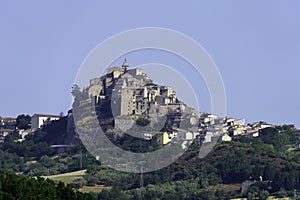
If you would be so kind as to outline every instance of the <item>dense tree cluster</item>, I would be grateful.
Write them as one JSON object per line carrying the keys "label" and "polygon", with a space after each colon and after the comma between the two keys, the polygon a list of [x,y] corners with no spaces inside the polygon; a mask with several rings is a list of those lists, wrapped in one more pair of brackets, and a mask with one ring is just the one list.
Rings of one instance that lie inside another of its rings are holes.
{"label": "dense tree cluster", "polygon": [[[212,186],[220,184],[232,184],[241,183],[246,180],[255,180],[258,182],[250,188],[250,190],[242,195],[250,199],[257,198],[264,199],[271,194],[279,196],[279,191],[289,193],[295,189],[300,189],[300,153],[294,150],[295,145],[299,142],[291,126],[282,126],[274,128],[269,128],[262,131],[260,137],[256,138],[250,138],[242,137],[230,142],[224,142],[216,145],[213,151],[204,160],[197,157],[197,150],[199,147],[196,142],[190,146],[189,151],[184,154],[179,160],[169,166],[158,171],[144,174],[144,198],[149,199],[155,198],[160,199],[169,199],[168,195],[162,197],[162,194],[169,194],[174,199],[183,199],[196,198],[205,199],[206,189]],[[89,170],[85,178],[89,183],[109,185],[121,190],[120,195],[127,199],[136,199],[135,192],[139,186],[140,176],[137,174],[128,174],[119,172],[103,167],[94,167],[94,170]],[[229,197],[241,197],[240,190],[233,193],[229,193],[219,189],[215,194],[209,194],[209,198],[226,199]],[[185,189],[172,189],[168,186],[174,187],[179,182],[183,183],[183,187],[188,186],[190,189],[188,193]],[[104,196],[109,199],[115,196],[108,191],[104,191],[100,194],[100,198]],[[195,184],[194,191],[189,183]],[[181,198],[182,190],[186,196]],[[261,176],[263,181],[259,182]]]}
{"label": "dense tree cluster", "polygon": [[19,129],[28,129],[32,126],[30,125],[31,123],[31,117],[28,115],[27,115],[21,114],[23,115],[19,115],[16,119],[16,127]]}
{"label": "dense tree cluster", "polygon": [[10,173],[0,171],[0,199],[14,199],[18,200],[33,199],[45,200],[46,199],[69,200],[89,200],[95,198],[91,194],[76,192],[70,187],[61,182],[57,183],[57,184],[53,181],[48,179],[40,178],[42,177],[33,178],[17,175]]}
{"label": "dense tree cluster", "polygon": [[45,131],[37,130],[35,133],[27,136],[25,141],[19,142],[17,140],[19,135],[10,135],[5,138],[5,142],[0,145],[0,165],[1,169],[5,169],[12,172],[20,172],[27,175],[34,176],[41,176],[64,173],[82,169],[87,167],[87,165],[92,164],[96,164],[98,163],[94,157],[89,154],[84,147],[80,144],[67,148],[64,153],[57,154],[55,149],[50,146],[44,139],[48,137]]}
{"label": "dense tree cluster", "polygon": [[[251,199],[259,198],[264,200],[268,195],[285,196],[292,195],[294,189],[300,190],[300,152],[293,149],[299,142],[292,126],[277,126],[279,127],[263,129],[258,138],[251,138],[241,137],[229,142],[218,143],[213,150],[203,160],[198,157],[199,144],[195,142],[189,147],[188,151],[175,162],[169,166],[160,170],[143,175],[144,190],[140,191],[140,175],[120,172],[101,165],[88,153],[82,145],[78,145],[68,148],[66,152],[57,155],[44,139],[49,137],[44,131],[39,130],[33,135],[29,135],[24,142],[17,142],[14,135],[8,136],[0,149],[0,167],[6,171],[19,172],[33,176],[38,176],[63,173],[81,169],[81,160],[83,168],[87,169],[87,174],[81,179],[75,180],[69,185],[75,189],[85,186],[103,185],[112,187],[112,190],[104,190],[98,195],[98,199],[215,199],[225,199],[241,196],[240,191],[228,191],[220,189],[211,191],[211,187],[216,187],[220,184],[240,184],[247,179],[258,181],[242,196]],[[124,149],[136,152],[148,152],[150,147],[154,150],[160,148],[156,142],[144,141],[126,135],[109,138],[113,142]],[[46,125],[47,129],[60,130],[54,126]],[[259,181],[262,176],[263,182]]]}

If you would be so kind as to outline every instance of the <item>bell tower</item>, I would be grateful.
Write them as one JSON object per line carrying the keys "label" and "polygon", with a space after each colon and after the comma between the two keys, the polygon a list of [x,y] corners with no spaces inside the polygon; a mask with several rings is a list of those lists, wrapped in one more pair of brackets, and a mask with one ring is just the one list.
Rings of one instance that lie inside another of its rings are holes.
{"label": "bell tower", "polygon": [[124,71],[124,73],[128,71],[129,64],[128,63],[125,57],[123,64],[122,63],[122,68]]}

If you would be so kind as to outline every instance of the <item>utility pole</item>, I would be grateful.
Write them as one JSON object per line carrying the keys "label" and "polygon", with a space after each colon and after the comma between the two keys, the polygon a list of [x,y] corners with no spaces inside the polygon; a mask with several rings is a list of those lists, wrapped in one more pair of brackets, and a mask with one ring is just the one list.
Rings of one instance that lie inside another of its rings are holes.
{"label": "utility pole", "polygon": [[80,168],[82,171],[83,164],[82,163],[83,159],[82,156],[83,158],[82,153],[82,148],[80,148]]}
{"label": "utility pole", "polygon": [[141,167],[141,171],[140,184],[140,194],[142,200],[143,198],[143,191],[142,193],[143,187],[143,167]]}

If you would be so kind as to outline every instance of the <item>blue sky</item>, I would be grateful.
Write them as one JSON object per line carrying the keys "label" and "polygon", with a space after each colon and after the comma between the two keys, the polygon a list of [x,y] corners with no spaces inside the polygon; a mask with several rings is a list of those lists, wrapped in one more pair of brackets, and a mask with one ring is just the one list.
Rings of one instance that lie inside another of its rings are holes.
{"label": "blue sky", "polygon": [[[220,70],[226,88],[227,100],[227,115],[239,118],[245,118],[249,122],[261,120],[276,124],[293,123],[300,127],[300,93],[299,89],[300,59],[300,2],[296,1],[202,1],[91,1],[1,1],[0,6],[0,70],[0,86],[1,90],[0,109],[0,116],[16,116],[22,113],[46,113],[57,114],[62,111],[66,113],[71,107],[72,99],[70,92],[78,69],[84,59],[93,48],[102,41],[111,36],[125,30],[134,28],[151,26],[169,28],[185,33],[201,44],[208,52]],[[204,88],[200,107],[204,110],[209,112],[209,103],[207,92]],[[134,56],[128,57],[131,66],[142,64],[144,60]]]}

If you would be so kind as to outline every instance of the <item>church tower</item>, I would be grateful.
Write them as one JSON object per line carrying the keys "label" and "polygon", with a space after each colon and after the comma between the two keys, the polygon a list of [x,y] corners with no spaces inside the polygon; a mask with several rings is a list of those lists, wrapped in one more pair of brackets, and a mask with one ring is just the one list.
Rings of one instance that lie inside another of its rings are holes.
{"label": "church tower", "polygon": [[124,73],[128,71],[129,64],[128,63],[125,57],[123,64],[122,63],[122,68],[124,72]]}

